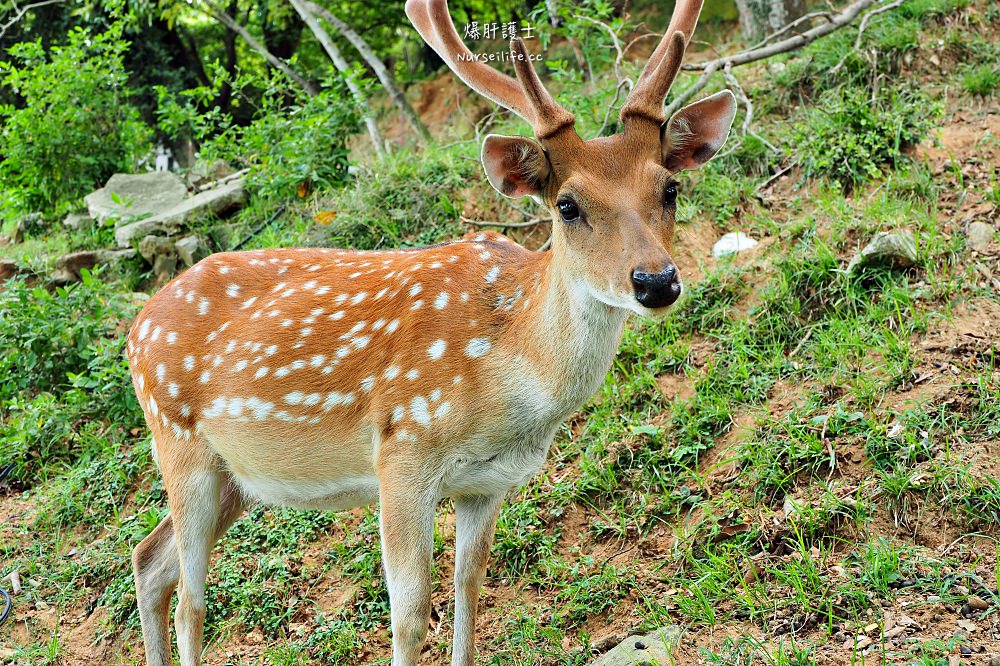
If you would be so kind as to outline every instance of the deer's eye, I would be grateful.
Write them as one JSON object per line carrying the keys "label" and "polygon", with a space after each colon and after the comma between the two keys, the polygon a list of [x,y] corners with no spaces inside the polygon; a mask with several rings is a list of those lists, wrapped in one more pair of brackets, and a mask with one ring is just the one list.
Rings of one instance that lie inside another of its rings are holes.
{"label": "deer's eye", "polygon": [[562,200],[557,203],[561,218],[564,222],[569,223],[578,221],[580,217],[578,206],[572,200]]}
{"label": "deer's eye", "polygon": [[667,206],[675,206],[678,192],[676,182],[671,182],[666,187],[664,193],[664,204]]}

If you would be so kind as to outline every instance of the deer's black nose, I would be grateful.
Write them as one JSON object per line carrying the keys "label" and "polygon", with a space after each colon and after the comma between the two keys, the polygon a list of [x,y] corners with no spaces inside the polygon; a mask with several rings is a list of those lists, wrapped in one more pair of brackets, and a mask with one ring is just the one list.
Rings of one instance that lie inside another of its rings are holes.
{"label": "deer's black nose", "polygon": [[641,305],[651,309],[661,308],[673,304],[681,294],[682,289],[680,279],[675,266],[671,264],[659,273],[650,273],[639,270],[634,271],[631,275],[636,299]]}

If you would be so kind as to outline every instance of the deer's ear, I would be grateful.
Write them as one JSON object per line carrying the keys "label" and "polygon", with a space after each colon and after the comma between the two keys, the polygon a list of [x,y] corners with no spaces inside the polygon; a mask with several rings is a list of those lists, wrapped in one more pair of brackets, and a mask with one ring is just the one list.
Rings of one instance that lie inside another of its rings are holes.
{"label": "deer's ear", "polygon": [[663,166],[672,172],[676,172],[687,169],[696,169],[711,159],[725,143],[736,113],[736,103],[734,95],[727,89],[716,94],[689,105],[678,111],[661,127],[661,146]]}
{"label": "deer's ear", "polygon": [[482,160],[486,174],[492,186],[503,195],[514,198],[525,196],[536,196],[540,194],[549,175],[550,170],[547,158],[541,145],[529,138],[504,136],[492,134],[486,137],[482,151]]}

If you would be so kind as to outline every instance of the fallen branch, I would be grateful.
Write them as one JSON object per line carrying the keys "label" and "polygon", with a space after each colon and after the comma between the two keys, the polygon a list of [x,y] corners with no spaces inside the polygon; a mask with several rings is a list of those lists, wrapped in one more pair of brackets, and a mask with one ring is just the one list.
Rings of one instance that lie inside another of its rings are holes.
{"label": "fallen branch", "polygon": [[762,60],[778,54],[796,50],[851,23],[862,12],[879,0],[857,0],[833,17],[828,22],[801,33],[764,47],[751,49],[729,56],[725,56],[705,63],[681,66],[686,71],[703,71],[699,79],[670,103],[666,110],[666,117],[670,117],[695,95],[705,87],[713,74],[720,69],[727,70],[737,66]]}
{"label": "fallen branch", "polygon": [[534,217],[528,221],[524,222],[503,222],[497,221],[475,220],[460,216],[461,221],[472,226],[485,227],[510,228],[522,228],[535,226],[541,222],[547,221],[546,217]]}

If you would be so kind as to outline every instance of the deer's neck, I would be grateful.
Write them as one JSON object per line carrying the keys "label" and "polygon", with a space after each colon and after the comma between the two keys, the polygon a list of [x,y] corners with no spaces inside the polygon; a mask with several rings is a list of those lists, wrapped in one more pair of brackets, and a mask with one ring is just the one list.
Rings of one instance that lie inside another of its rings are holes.
{"label": "deer's neck", "polygon": [[562,420],[578,409],[600,386],[611,364],[619,344],[627,311],[607,305],[597,300],[582,281],[575,280],[562,270],[555,251],[533,254],[513,277],[520,284],[533,286],[527,292],[532,301],[529,307],[511,320],[504,334],[508,347],[526,363],[526,381],[536,380],[541,387],[555,416]]}

